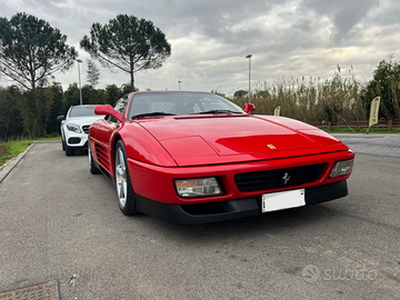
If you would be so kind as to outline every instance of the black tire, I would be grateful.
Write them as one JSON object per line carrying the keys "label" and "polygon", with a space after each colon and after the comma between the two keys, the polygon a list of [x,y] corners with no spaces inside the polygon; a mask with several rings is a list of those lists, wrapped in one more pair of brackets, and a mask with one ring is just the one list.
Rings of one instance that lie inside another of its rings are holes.
{"label": "black tire", "polygon": [[65,143],[63,139],[62,142],[62,150],[65,151]]}
{"label": "black tire", "polygon": [[66,144],[65,147],[65,152],[66,156],[70,156],[75,155],[75,149],[72,148],[67,146]]}
{"label": "black tire", "polygon": [[101,173],[99,169],[97,167],[94,161],[93,162],[93,157],[90,150],[90,143],[88,143],[88,160],[90,169],[90,173],[93,174],[99,174]]}
{"label": "black tire", "polygon": [[[114,181],[118,203],[122,213],[129,216],[134,215],[138,213],[136,195],[134,191],[132,186],[126,158],[127,157],[125,149],[123,142],[119,140],[116,145],[114,153],[114,168],[115,174]],[[119,154],[119,150],[121,150],[123,155],[123,159],[125,166],[126,187],[125,205],[121,204],[119,193],[118,189],[122,186],[117,183],[117,160]]]}

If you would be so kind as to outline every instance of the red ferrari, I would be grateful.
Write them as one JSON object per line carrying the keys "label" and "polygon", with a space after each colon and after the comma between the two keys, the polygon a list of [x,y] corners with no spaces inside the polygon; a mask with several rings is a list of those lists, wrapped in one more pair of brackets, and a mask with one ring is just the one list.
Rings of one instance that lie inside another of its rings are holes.
{"label": "red ferrari", "polygon": [[273,211],[309,205],[339,198],[348,195],[347,180],[352,171],[354,154],[348,146],[332,136],[312,126],[289,118],[250,114],[255,105],[247,104],[243,110],[231,102],[213,93],[199,92],[150,92],[131,93],[118,100],[114,107],[107,105],[96,106],[95,113],[107,116],[90,125],[90,145],[88,153],[91,173],[103,173],[113,181],[120,210],[127,215],[133,215],[139,212],[179,223],[193,224],[214,222],[258,215]]}

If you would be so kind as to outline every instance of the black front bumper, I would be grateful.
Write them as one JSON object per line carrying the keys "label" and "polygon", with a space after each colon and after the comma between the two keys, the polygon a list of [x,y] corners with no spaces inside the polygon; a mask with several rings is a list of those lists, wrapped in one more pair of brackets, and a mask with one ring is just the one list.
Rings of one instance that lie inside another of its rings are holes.
{"label": "black front bumper", "polygon": [[[202,204],[174,205],[162,203],[138,196],[137,198],[138,210],[143,213],[175,223],[186,224],[200,224],[217,222],[260,215],[262,214],[261,209],[261,197],[256,197],[233,200],[214,202]],[[305,189],[305,199],[306,205],[311,205],[340,198],[348,195],[347,181],[345,180],[336,183]]]}

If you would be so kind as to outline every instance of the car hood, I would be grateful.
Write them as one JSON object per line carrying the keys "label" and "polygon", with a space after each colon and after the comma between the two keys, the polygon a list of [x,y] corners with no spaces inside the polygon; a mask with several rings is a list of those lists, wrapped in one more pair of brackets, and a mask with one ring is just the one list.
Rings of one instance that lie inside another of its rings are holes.
{"label": "car hood", "polygon": [[104,118],[104,116],[102,115],[94,115],[96,116],[91,116],[79,117],[69,118],[64,122],[69,123],[74,123],[74,124],[82,126],[83,125],[90,125],[94,122],[100,119]]}
{"label": "car hood", "polygon": [[280,158],[323,153],[349,149],[341,141],[314,127],[291,119],[274,117],[243,115],[224,115],[220,116],[169,117],[145,119],[136,121],[158,140],[179,166],[187,166],[211,164],[229,163]]}

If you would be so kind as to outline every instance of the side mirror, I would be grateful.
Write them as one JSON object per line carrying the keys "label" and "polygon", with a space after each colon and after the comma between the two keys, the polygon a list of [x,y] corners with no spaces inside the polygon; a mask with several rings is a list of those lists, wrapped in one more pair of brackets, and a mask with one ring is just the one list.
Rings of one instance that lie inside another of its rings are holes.
{"label": "side mirror", "polygon": [[123,114],[113,109],[114,108],[110,105],[97,105],[94,110],[95,114],[100,115],[109,115],[115,118],[119,121],[121,122],[123,118]]}
{"label": "side mirror", "polygon": [[65,116],[64,115],[61,115],[57,116],[57,121],[61,122],[61,121],[65,120]]}
{"label": "side mirror", "polygon": [[255,105],[251,103],[245,103],[244,107],[244,111],[247,113],[249,113],[255,110]]}

